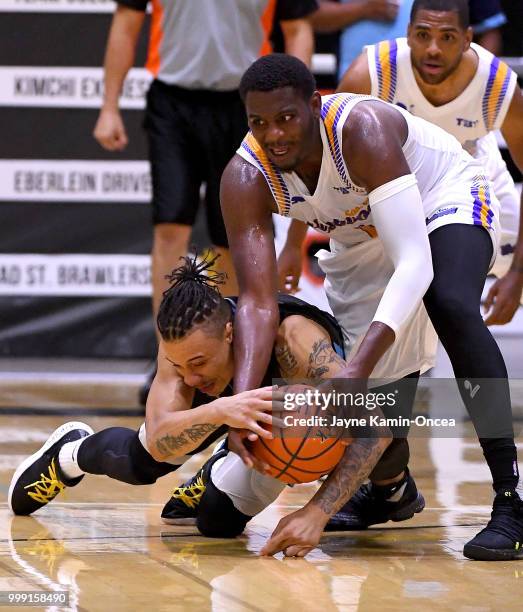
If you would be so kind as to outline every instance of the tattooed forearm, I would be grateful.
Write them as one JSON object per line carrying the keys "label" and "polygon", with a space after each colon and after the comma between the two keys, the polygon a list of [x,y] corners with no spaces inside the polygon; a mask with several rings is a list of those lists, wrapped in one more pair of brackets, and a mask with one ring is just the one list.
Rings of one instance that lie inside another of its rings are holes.
{"label": "tattooed forearm", "polygon": [[280,373],[283,378],[292,378],[298,371],[298,363],[287,342],[284,342],[282,346],[277,345],[275,348],[275,355],[280,367]]}
{"label": "tattooed forearm", "polygon": [[312,351],[309,357],[306,377],[309,379],[318,379],[322,378],[324,374],[328,373],[333,365],[337,365],[336,372],[347,365],[345,361],[335,353],[329,340],[325,339],[322,339],[315,342],[313,345]]}
{"label": "tattooed forearm", "polygon": [[216,430],[219,426],[214,424],[197,424],[183,430],[179,435],[173,435],[167,434],[161,437],[156,440],[156,449],[163,455],[170,455],[191,444],[191,447],[186,449],[187,452],[193,449],[195,443],[199,442],[208,436],[212,432]]}
{"label": "tattooed forearm", "polygon": [[368,476],[379,460],[390,440],[382,438],[358,438],[348,446],[341,460],[335,469],[312,498],[311,503],[320,507],[323,512],[331,516],[336,512],[351,498]]}

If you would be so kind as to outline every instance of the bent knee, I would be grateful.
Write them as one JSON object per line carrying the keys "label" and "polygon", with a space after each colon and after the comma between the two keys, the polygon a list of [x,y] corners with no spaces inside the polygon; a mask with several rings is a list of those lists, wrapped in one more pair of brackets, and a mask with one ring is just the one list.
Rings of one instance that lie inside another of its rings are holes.
{"label": "bent knee", "polygon": [[453,292],[451,293],[442,292],[441,294],[429,294],[425,301],[427,309],[432,315],[452,326],[460,327],[464,321],[468,322],[475,319],[482,320],[479,301],[475,304],[462,295]]}
{"label": "bent knee", "polygon": [[217,488],[210,480],[207,484],[205,492],[199,505],[197,521],[197,528],[205,537],[224,538],[232,538],[236,537],[242,533],[247,523],[252,517],[248,516],[237,510],[228,496]]}

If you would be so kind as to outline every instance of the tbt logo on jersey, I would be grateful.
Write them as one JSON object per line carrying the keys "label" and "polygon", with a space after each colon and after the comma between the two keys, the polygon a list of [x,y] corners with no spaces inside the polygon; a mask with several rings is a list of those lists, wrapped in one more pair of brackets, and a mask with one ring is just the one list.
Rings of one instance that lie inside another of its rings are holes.
{"label": "tbt logo on jersey", "polygon": [[462,127],[469,128],[475,128],[478,124],[479,120],[471,120],[464,118],[458,117],[456,118],[457,124],[457,125]]}

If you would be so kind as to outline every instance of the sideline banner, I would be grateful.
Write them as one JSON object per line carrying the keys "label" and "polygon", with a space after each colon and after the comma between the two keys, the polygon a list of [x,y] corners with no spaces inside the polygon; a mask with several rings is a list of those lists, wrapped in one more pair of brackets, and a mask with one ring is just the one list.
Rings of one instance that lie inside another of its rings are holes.
{"label": "sideline banner", "polygon": [[19,12],[42,13],[72,13],[76,12],[81,13],[113,13],[116,4],[111,0],[2,0],[0,3],[0,12]]}
{"label": "sideline banner", "polygon": [[128,161],[84,160],[13,160],[0,160],[0,201],[85,202],[125,202],[148,203],[151,198],[151,181],[148,162],[144,160]]}
{"label": "sideline banner", "polygon": [[[92,108],[99,109],[102,104],[104,87],[103,78],[103,69],[94,67],[38,67],[5,66],[0,68],[0,106],[30,107]],[[145,105],[145,96],[153,76],[144,68],[131,68],[124,82],[120,102],[120,109],[143,109]]]}
{"label": "sideline banner", "polygon": [[56,255],[24,254],[0,254],[0,296],[6,295],[15,296],[105,296],[151,297],[151,272],[150,257],[146,255],[108,255],[78,254]]}

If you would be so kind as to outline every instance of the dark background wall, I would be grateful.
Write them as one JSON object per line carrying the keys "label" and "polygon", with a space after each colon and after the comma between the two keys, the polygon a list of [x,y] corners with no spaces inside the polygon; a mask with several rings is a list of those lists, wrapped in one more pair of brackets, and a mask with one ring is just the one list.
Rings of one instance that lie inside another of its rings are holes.
{"label": "dark background wall", "polygon": [[[82,3],[93,10],[86,12],[44,12],[46,3],[31,2],[35,12],[0,12],[0,56],[3,67],[28,67],[36,70],[28,77],[21,71],[13,80],[0,80],[1,91],[13,94],[15,103],[0,108],[0,169],[9,160],[16,160],[15,176],[5,176],[0,187],[0,231],[2,236],[0,262],[0,354],[18,356],[83,356],[146,357],[155,353],[153,329],[148,294],[149,271],[146,258],[150,250],[151,230],[149,206],[146,201],[132,202],[123,188],[111,193],[112,202],[98,193],[89,195],[89,185],[84,185],[85,197],[93,201],[83,201],[81,187],[70,182],[81,182],[76,173],[63,165],[63,161],[104,162],[101,171],[112,175],[114,181],[123,175],[129,181],[140,180],[140,171],[114,165],[117,161],[146,160],[146,143],[141,129],[141,110],[124,110],[123,114],[130,140],[127,150],[116,155],[103,150],[91,136],[99,109],[84,107],[101,81],[91,78],[83,82],[86,103],[76,108],[67,108],[67,101],[58,100],[54,106],[40,106],[41,92],[57,87],[56,72],[63,88],[67,73],[48,68],[98,68],[102,66],[106,38],[112,15],[110,3],[91,2],[61,3],[68,10],[75,11]],[[39,160],[53,160],[46,167],[46,177],[39,187],[19,184],[38,180]],[[148,25],[141,38],[135,65],[144,66]],[[21,106],[16,103],[16,92],[25,91]],[[62,284],[55,290],[60,295],[45,295],[58,282]],[[34,91],[34,103],[28,105],[30,89]],[[43,283],[36,282],[38,274],[46,277]],[[147,185],[139,197],[146,199]],[[133,272],[141,278],[129,281]],[[53,200],[53,193],[60,196],[60,201]],[[141,290],[142,295],[127,295]],[[89,178],[88,168],[83,180]],[[8,257],[22,254],[24,258]]]}
{"label": "dark background wall", "polygon": [[[155,351],[149,294],[149,258],[152,231],[149,206],[150,185],[147,171],[145,138],[141,128],[143,93],[149,83],[142,69],[132,74],[125,94],[123,115],[131,142],[124,152],[116,154],[104,151],[92,137],[100,102],[103,56],[113,3],[100,0],[0,0],[0,356],[150,357]],[[522,2],[505,2],[509,20],[504,36],[508,56],[523,53],[521,32]],[[336,52],[336,37],[320,37],[318,52]],[[139,43],[136,66],[144,66],[148,25]],[[199,219],[193,241],[202,247],[206,242],[204,225]],[[321,87],[335,86],[334,76],[320,76]]]}

